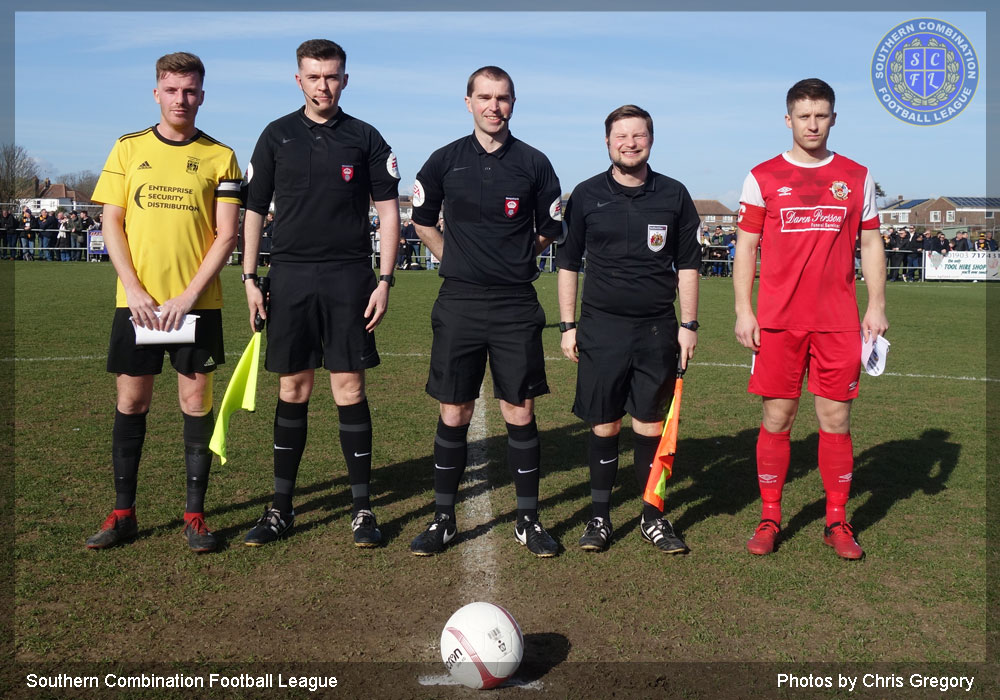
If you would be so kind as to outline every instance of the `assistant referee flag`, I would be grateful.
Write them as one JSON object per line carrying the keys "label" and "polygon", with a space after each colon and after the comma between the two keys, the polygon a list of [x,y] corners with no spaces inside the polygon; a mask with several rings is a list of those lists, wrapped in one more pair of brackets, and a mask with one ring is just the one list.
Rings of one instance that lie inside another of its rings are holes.
{"label": "assistant referee flag", "polygon": [[230,419],[233,413],[241,408],[250,411],[254,411],[261,338],[261,332],[255,332],[237,365],[227,387],[209,446],[211,451],[219,455],[222,464],[226,464],[226,440]]}
{"label": "assistant referee flag", "polygon": [[651,469],[643,495],[643,500],[662,511],[664,509],[666,492],[666,482],[671,476],[677,443],[680,407],[682,395],[684,370],[678,369],[675,385],[674,393],[663,431],[652,462]]}

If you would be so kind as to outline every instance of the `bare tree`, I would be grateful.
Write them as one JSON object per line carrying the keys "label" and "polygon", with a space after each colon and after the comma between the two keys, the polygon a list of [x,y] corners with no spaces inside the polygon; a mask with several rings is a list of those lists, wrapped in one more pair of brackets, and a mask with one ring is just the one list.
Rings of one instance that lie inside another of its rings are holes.
{"label": "bare tree", "polygon": [[75,190],[81,199],[90,200],[97,183],[99,175],[90,170],[83,170],[73,173],[60,175],[58,180],[64,184],[70,189]]}
{"label": "bare tree", "polygon": [[24,147],[11,143],[0,145],[0,202],[7,203],[12,203],[18,200],[35,196],[34,180],[38,175],[37,166]]}

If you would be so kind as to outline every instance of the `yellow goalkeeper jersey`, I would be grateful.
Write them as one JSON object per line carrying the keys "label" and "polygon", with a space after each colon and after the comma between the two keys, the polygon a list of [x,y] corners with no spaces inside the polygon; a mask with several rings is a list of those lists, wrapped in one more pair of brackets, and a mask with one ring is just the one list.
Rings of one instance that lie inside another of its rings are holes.
{"label": "yellow goalkeeper jersey", "polygon": [[[105,164],[92,197],[94,201],[123,208],[125,236],[137,276],[149,294],[160,304],[182,293],[196,274],[215,238],[215,201],[240,203],[242,176],[233,150],[200,131],[188,141],[176,142],[163,139],[153,126],[142,131],[124,135],[116,142]],[[217,276],[206,288],[194,305],[193,309],[216,309],[222,306],[221,284]],[[127,307],[125,291],[119,278],[117,285],[116,307]]]}

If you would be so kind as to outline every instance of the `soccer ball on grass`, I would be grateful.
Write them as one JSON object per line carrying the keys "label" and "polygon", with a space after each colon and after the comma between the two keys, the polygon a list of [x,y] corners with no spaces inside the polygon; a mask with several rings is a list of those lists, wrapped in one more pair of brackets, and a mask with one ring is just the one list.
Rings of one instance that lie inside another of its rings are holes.
{"label": "soccer ball on grass", "polygon": [[453,678],[469,688],[486,689],[496,687],[511,677],[516,671],[523,657],[523,636],[517,623],[507,610],[499,606],[485,602],[475,602],[464,606],[455,612],[446,623],[441,635],[441,651],[442,659]]}

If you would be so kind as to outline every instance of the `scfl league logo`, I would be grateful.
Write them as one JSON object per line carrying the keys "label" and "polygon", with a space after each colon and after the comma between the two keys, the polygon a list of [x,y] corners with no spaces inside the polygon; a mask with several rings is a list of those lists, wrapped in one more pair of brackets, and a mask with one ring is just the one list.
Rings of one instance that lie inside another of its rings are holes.
{"label": "scfl league logo", "polygon": [[932,125],[948,121],[962,112],[972,100],[978,84],[980,68],[976,52],[967,37],[950,23],[930,18],[918,18],[906,21],[891,29],[878,44],[872,59],[871,74],[874,91],[884,108],[899,119],[917,125]]}

